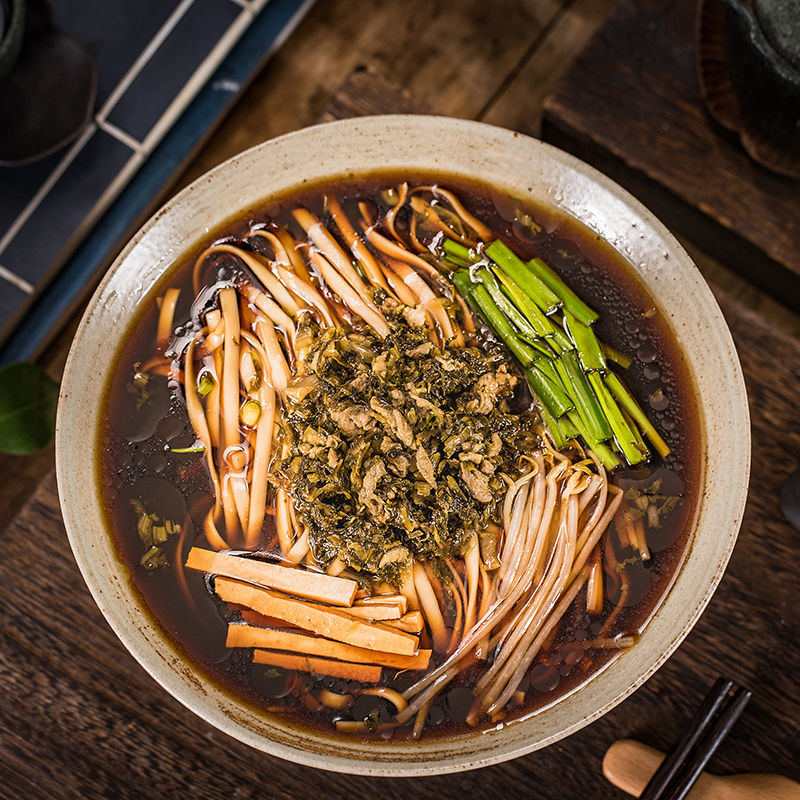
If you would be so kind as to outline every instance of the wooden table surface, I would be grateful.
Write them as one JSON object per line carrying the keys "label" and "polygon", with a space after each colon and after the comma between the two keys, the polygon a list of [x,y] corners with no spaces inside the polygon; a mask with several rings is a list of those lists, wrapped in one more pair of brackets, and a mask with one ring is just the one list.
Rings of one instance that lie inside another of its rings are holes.
{"label": "wooden table surface", "polygon": [[[548,96],[543,111],[543,138],[588,161],[635,193],[667,225],[704,244],[721,260],[800,311],[800,181],[771,171],[749,157],[737,136],[722,127],[707,110],[698,76],[697,0],[620,0],[589,45],[585,47],[555,91]],[[708,16],[724,28],[724,9],[720,0],[703,0]],[[614,98],[625,98],[624,105],[615,104]]]}
{"label": "wooden table surface", "polygon": [[[634,737],[665,750],[676,737],[718,673],[748,684],[755,692],[751,705],[712,763],[712,772],[775,771],[800,780],[800,682],[794,667],[800,630],[796,601],[800,587],[800,572],[792,563],[799,539],[777,509],[777,494],[785,477],[799,465],[800,445],[795,389],[800,381],[800,324],[795,316],[703,254],[701,241],[689,245],[718,297],[739,348],[753,411],[754,463],[750,497],[739,542],[726,575],[708,610],[680,649],[643,688],[595,724],[545,750],[474,773],[409,780],[351,778],[305,768],[264,756],[212,729],[163,692],[118,643],[89,596],[71,556],[58,509],[50,450],[29,459],[3,458],[0,470],[0,679],[0,798],[126,797],[285,798],[336,797],[483,797],[510,796],[619,798],[623,795],[601,778],[600,763],[605,750],[617,737]],[[378,103],[484,120],[532,134],[538,133],[542,100],[609,11],[610,0],[542,0],[433,4],[409,0],[374,3],[363,0],[321,0],[260,75],[181,180],[182,185],[239,150],[324,116],[373,110]],[[75,322],[61,333],[42,363],[59,375]],[[336,92],[350,75],[348,90]],[[399,100],[394,86],[407,93]]]}

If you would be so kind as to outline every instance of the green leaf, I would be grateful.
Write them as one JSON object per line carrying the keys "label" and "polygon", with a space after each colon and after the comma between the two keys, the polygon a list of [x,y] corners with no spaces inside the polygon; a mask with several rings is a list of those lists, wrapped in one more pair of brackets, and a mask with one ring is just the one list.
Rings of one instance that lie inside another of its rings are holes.
{"label": "green leaf", "polygon": [[0,369],[0,451],[18,455],[31,453],[41,449],[49,444],[54,434],[59,385],[38,366],[31,363],[19,362]]}

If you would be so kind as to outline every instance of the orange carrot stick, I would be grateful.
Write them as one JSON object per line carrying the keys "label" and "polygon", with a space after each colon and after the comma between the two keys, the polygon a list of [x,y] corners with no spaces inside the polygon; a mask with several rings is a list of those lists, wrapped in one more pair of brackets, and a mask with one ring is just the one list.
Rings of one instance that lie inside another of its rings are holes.
{"label": "orange carrot stick", "polygon": [[431,650],[421,650],[416,654],[411,656],[388,653],[362,648],[328,639],[296,632],[237,624],[231,624],[228,629],[226,647],[250,647],[289,651],[294,653],[334,658],[353,663],[376,664],[387,667],[401,669],[426,669],[431,655]]}
{"label": "orange carrot stick", "polygon": [[346,612],[351,615],[359,618],[383,621],[400,619],[402,615],[400,608],[397,604],[370,604],[366,605],[354,605]]}
{"label": "orange carrot stick", "polygon": [[380,666],[370,666],[330,660],[322,658],[287,654],[266,650],[256,649],[253,654],[253,663],[264,664],[289,669],[357,681],[364,683],[376,683],[380,681],[382,669]]}
{"label": "orange carrot stick", "polygon": [[218,577],[215,582],[216,592],[223,601],[245,605],[267,616],[272,616],[324,637],[366,648],[413,656],[418,650],[418,639],[414,636],[377,623],[373,623],[358,619],[332,607],[324,607],[278,594],[268,590],[224,577]]}
{"label": "orange carrot stick", "polygon": [[408,599],[404,595],[395,593],[389,594],[374,594],[370,596],[359,596],[358,591],[354,605],[384,605],[389,604],[396,605],[400,608],[401,614],[405,614],[408,609]]}
{"label": "orange carrot stick", "polygon": [[338,606],[351,606],[358,586],[354,580],[329,576],[322,573],[282,566],[251,558],[242,557],[222,552],[217,553],[197,547],[190,549],[186,562],[188,568],[226,577],[278,590],[301,597]]}
{"label": "orange carrot stick", "polygon": [[382,624],[404,631],[417,634],[423,630],[424,626],[424,619],[421,612],[417,611],[412,611],[395,620],[383,620]]}
{"label": "orange carrot stick", "polygon": [[263,615],[249,608],[242,606],[238,606],[235,604],[228,604],[234,609],[239,610],[243,622],[254,627],[283,628],[296,628],[285,621]]}

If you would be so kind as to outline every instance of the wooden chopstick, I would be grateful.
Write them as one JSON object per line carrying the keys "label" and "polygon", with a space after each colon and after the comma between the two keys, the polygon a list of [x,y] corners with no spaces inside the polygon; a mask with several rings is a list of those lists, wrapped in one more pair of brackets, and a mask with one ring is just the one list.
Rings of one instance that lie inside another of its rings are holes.
{"label": "wooden chopstick", "polygon": [[640,800],[683,800],[699,777],[708,761],[734,725],[750,698],[751,692],[729,680],[719,678],[715,683],[693,718],[686,732],[669,753],[639,796]]}
{"label": "wooden chopstick", "polygon": [[734,725],[751,697],[751,691],[739,686],[731,698],[728,704],[720,713],[698,745],[697,750],[681,775],[676,781],[669,794],[665,796],[665,800],[683,800],[699,777],[708,761]]}
{"label": "wooden chopstick", "polygon": [[708,722],[718,711],[724,702],[733,685],[732,681],[719,678],[705,698],[692,719],[689,727],[681,738],[667,755],[640,795],[640,800],[657,800],[661,794],[678,772],[687,757],[698,742]]}

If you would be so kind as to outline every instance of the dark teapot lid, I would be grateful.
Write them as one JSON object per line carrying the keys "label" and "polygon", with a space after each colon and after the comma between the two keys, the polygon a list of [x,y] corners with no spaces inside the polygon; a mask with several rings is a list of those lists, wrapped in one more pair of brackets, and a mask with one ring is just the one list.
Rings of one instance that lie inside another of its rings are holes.
{"label": "dark teapot lid", "polygon": [[796,0],[754,0],[754,7],[759,24],[772,47],[778,53],[795,68],[800,69],[800,2]]}

